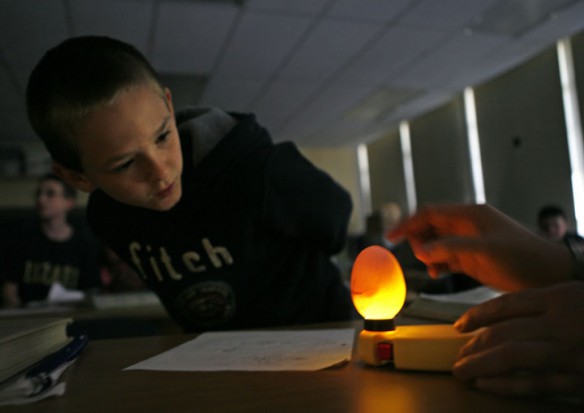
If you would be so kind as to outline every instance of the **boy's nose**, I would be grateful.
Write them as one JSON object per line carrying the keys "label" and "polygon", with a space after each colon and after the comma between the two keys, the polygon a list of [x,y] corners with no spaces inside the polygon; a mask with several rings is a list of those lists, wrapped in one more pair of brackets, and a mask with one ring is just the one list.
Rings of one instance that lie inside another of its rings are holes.
{"label": "boy's nose", "polygon": [[164,161],[160,159],[152,158],[150,161],[150,173],[151,181],[157,183],[162,181],[164,182],[168,176],[168,169]]}

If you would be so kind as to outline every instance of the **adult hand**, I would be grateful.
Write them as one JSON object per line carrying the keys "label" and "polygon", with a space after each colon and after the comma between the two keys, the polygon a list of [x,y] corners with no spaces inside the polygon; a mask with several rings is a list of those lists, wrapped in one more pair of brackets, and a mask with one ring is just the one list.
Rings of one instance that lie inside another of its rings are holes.
{"label": "adult hand", "polygon": [[546,285],[569,279],[573,265],[569,250],[563,245],[544,240],[499,211],[488,205],[443,205],[423,208],[415,215],[387,234],[388,239],[394,242],[406,236],[417,258],[426,264],[430,276],[434,277],[446,272],[467,274],[483,284],[505,291],[514,291],[529,287]]}
{"label": "adult hand", "polygon": [[461,350],[453,371],[456,377],[473,383],[477,388],[494,393],[508,395],[547,396],[576,396],[584,399],[584,282],[567,282],[551,287],[532,289],[506,294],[475,307],[463,315],[454,325],[463,333],[482,328]]}

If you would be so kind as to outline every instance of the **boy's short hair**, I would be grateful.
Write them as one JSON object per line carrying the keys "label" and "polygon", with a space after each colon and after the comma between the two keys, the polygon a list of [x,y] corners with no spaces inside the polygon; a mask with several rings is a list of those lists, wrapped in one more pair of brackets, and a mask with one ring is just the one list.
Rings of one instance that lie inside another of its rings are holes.
{"label": "boy's short hair", "polygon": [[151,83],[163,93],[163,88],[156,72],[144,56],[133,46],[118,40],[102,36],[84,36],[67,39],[46,53],[31,73],[27,88],[27,109],[29,119],[35,131],[43,141],[53,160],[74,171],[82,172],[81,158],[74,137],[76,127],[91,110],[109,103],[121,91],[140,84]]}
{"label": "boy's short hair", "polygon": [[63,190],[63,197],[75,200],[77,196],[77,192],[75,188],[74,188],[64,181],[61,177],[54,173],[50,172],[45,174],[39,178],[38,182],[40,184],[46,181],[53,181],[57,182],[62,186]]}
{"label": "boy's short hair", "polygon": [[554,205],[546,205],[541,208],[538,213],[538,222],[541,222],[546,219],[553,217],[561,217],[565,219],[567,219],[567,217],[564,211],[560,206]]}

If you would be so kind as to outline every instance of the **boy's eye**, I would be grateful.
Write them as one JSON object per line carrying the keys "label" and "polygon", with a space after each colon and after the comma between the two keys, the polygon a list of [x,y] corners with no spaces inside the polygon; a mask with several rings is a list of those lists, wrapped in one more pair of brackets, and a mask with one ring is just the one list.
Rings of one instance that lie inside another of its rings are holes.
{"label": "boy's eye", "polygon": [[133,162],[133,160],[130,160],[126,162],[117,166],[114,169],[115,172],[121,172],[127,169]]}
{"label": "boy's eye", "polygon": [[166,131],[157,137],[157,143],[162,143],[168,140],[170,133],[170,131]]}

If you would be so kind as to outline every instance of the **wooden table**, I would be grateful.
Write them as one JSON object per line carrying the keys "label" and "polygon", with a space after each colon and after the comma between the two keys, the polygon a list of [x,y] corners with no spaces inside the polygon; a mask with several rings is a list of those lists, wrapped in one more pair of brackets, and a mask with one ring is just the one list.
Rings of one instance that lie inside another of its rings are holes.
{"label": "wooden table", "polygon": [[496,397],[468,388],[449,374],[396,371],[385,367],[367,367],[356,359],[344,366],[316,372],[198,372],[121,371],[126,367],[160,353],[195,337],[191,335],[167,335],[161,336],[91,341],[85,351],[66,373],[67,390],[65,396],[45,400],[26,406],[2,407],[0,411],[24,413],[80,412],[97,413],[135,412],[146,413],[210,412],[215,413],[230,412],[327,413],[357,412],[361,413],[394,412],[504,413],[509,412],[571,412],[582,411],[582,407],[558,402],[524,399]]}

